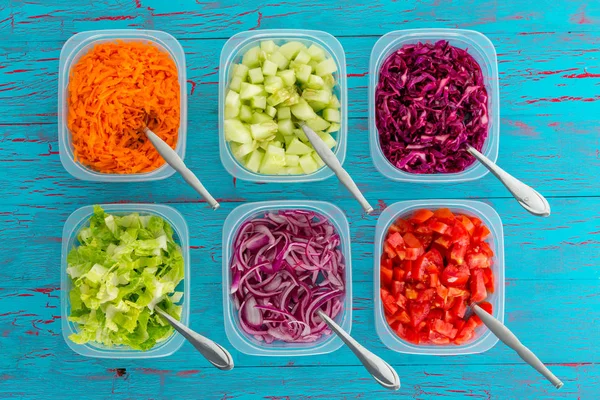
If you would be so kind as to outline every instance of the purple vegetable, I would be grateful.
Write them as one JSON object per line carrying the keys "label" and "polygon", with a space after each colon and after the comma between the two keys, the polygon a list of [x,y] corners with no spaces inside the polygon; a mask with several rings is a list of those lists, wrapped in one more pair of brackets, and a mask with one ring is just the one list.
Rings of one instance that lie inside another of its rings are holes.
{"label": "purple vegetable", "polygon": [[280,210],[276,212],[267,212],[264,216],[247,221],[242,225],[234,241],[231,269],[232,284],[230,289],[243,331],[261,341],[271,343],[276,340],[288,342],[314,342],[322,336],[332,333],[316,312],[319,308],[333,319],[342,311],[345,291],[345,267],[344,258],[340,249],[341,240],[332,223],[325,217],[315,212],[304,210]]}
{"label": "purple vegetable", "polygon": [[481,151],[487,137],[489,120],[487,106],[488,97],[481,68],[474,58],[464,50],[452,46],[446,41],[440,40],[434,44],[424,43],[405,45],[387,58],[381,68],[375,95],[375,114],[381,148],[386,158],[396,167],[407,172],[420,174],[453,173],[463,171],[476,160],[466,151],[466,143]]}

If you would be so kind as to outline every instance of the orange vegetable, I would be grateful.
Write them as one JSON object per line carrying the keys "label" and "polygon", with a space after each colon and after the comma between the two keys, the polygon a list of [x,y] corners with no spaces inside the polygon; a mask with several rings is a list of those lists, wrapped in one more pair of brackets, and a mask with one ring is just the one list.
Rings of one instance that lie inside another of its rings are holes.
{"label": "orange vegetable", "polygon": [[148,127],[172,147],[176,147],[180,122],[180,88],[176,65],[170,55],[150,43],[119,41],[99,44],[79,59],[70,72],[68,91],[68,127],[71,133],[75,160],[99,172],[106,173],[128,174],[149,172],[163,165],[164,161],[141,130],[146,120]]}

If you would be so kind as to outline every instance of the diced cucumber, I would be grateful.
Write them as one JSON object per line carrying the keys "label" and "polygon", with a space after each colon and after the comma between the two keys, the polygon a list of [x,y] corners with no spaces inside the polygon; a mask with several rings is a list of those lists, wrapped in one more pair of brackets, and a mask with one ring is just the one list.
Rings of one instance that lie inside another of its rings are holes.
{"label": "diced cucumber", "polygon": [[285,142],[286,148],[287,148],[291,142],[295,137],[296,136],[290,135],[283,135],[284,139],[284,144]]}
{"label": "diced cucumber", "polygon": [[335,132],[339,131],[341,127],[339,123],[332,123],[329,128],[328,128],[326,132],[329,133]]}
{"label": "diced cucumber", "polygon": [[281,77],[286,87],[287,86],[291,86],[295,84],[296,80],[296,76],[294,71],[287,69],[289,70],[278,71],[277,76]]}
{"label": "diced cucumber", "polygon": [[250,84],[251,83],[242,82],[241,84],[240,95],[241,100],[248,100],[255,96],[259,95],[263,93],[263,87],[258,85]]}
{"label": "diced cucumber", "polygon": [[334,94],[333,94],[330,101],[328,105],[328,108],[339,109],[341,106],[340,101],[339,103],[338,97]]}
{"label": "diced cucumber", "polygon": [[319,62],[325,59],[326,58],[326,54],[324,50],[320,47],[315,44],[312,44],[308,49],[307,51],[311,58],[312,59]]}
{"label": "diced cucumber", "polygon": [[290,107],[279,107],[277,110],[277,116],[278,120],[292,119],[291,118],[291,112]]}
{"label": "diced cucumber", "polygon": [[266,151],[268,147],[271,143],[271,141],[269,140],[266,140],[258,142],[259,143],[259,147],[265,151]]}
{"label": "diced cucumber", "polygon": [[324,82],[322,78],[316,75],[312,74],[309,77],[307,85],[309,89],[322,89],[324,86]]}
{"label": "diced cucumber", "polygon": [[303,44],[299,42],[295,41],[290,41],[280,46],[279,51],[282,54],[289,60],[294,59],[297,54],[302,50],[306,48],[307,47]]}
{"label": "diced cucumber", "polygon": [[281,103],[281,106],[288,107],[292,106],[299,103],[301,98],[299,94],[298,93],[294,91],[294,93],[285,101]]}
{"label": "diced cucumber", "polygon": [[278,124],[278,132],[280,132],[284,135],[293,135],[294,127],[294,125],[291,119],[285,119],[283,120],[279,120],[277,124]]}
{"label": "diced cucumber", "polygon": [[311,154],[305,154],[299,158],[299,163],[304,173],[309,174],[314,172],[319,168],[318,165],[315,160],[312,156]]}
{"label": "diced cucumber", "polygon": [[272,94],[276,92],[284,87],[283,79],[277,76],[267,76],[265,80],[265,91]]}
{"label": "diced cucumber", "polygon": [[319,63],[320,62],[311,59],[311,60],[308,64],[312,69],[312,71],[315,71],[317,66]]}
{"label": "diced cucumber", "polygon": [[340,111],[336,108],[326,108],[323,112],[323,118],[331,122],[335,122],[339,123],[341,120]]}
{"label": "diced cucumber", "polygon": [[327,90],[305,89],[302,94],[302,96],[306,101],[310,101],[323,103],[328,104],[331,99],[331,92]]}
{"label": "diced cucumber", "polygon": [[333,58],[329,58],[322,61],[317,65],[316,70],[316,74],[320,76],[325,76],[323,75],[331,74],[336,71],[337,71],[337,66]]}
{"label": "diced cucumber", "polygon": [[285,149],[271,145],[270,144],[267,148],[260,167],[260,173],[269,174],[276,174],[281,168],[285,167]]}
{"label": "diced cucumber", "polygon": [[312,119],[317,117],[316,113],[313,110],[303,98],[300,98],[299,102],[291,107],[291,111],[294,116],[299,119],[304,121]]}
{"label": "diced cucumber", "polygon": [[270,96],[269,96],[267,100],[268,104],[272,106],[276,106],[289,99],[295,94],[296,94],[296,91],[294,87],[287,87],[280,90],[279,90]]}
{"label": "diced cucumber", "polygon": [[260,48],[257,46],[248,50],[243,56],[242,60],[242,64],[250,68],[254,68],[260,65]]}
{"label": "diced cucumber", "polygon": [[261,112],[255,112],[252,114],[251,123],[253,124],[257,124],[265,122],[269,122],[273,121],[272,118],[265,114]]}
{"label": "diced cucumber", "polygon": [[279,51],[277,51],[270,55],[270,61],[278,65],[279,70],[284,70],[288,67],[289,63],[289,58],[287,58]]}
{"label": "diced cucumber", "polygon": [[234,92],[239,92],[241,87],[242,79],[238,76],[234,76],[231,81],[229,85],[229,89],[236,91]]}
{"label": "diced cucumber", "polygon": [[257,109],[265,109],[267,100],[266,96],[255,96],[251,98],[250,104],[252,108]]}
{"label": "diced cucumber", "polygon": [[277,114],[277,110],[275,108],[271,106],[267,106],[265,110],[265,113],[271,117],[271,118],[275,118],[276,114]]}
{"label": "diced cucumber", "polygon": [[[284,148],[283,141],[280,141],[275,139],[275,140],[270,141],[269,145],[274,146],[281,148]],[[276,137],[277,139],[277,134]]]}
{"label": "diced cucumber", "polygon": [[272,76],[276,75],[278,67],[279,66],[275,63],[269,60],[265,60],[262,67],[262,74],[265,76]]}
{"label": "diced cucumber", "polygon": [[294,59],[297,63],[303,64],[307,64],[311,61],[311,57],[308,53],[307,51],[301,50],[296,56]]}
{"label": "diced cucumber", "polygon": [[229,90],[226,96],[225,101],[225,106],[233,107],[238,109],[241,105],[240,97],[239,93],[236,92],[232,90]]}
{"label": "diced cucumber", "polygon": [[309,65],[303,64],[298,64],[294,66],[294,69],[296,77],[296,78],[299,82],[304,83],[308,82],[308,80],[311,74],[312,70],[312,69]]}
{"label": "diced cucumber", "polygon": [[246,65],[242,64],[235,64],[233,68],[233,76],[237,76],[238,77],[243,81],[246,79],[249,69]]}
{"label": "diced cucumber", "polygon": [[240,121],[236,119],[226,119],[224,122],[224,127],[225,137],[227,141],[232,141],[238,143],[252,143],[252,138],[251,133],[247,126]]}
{"label": "diced cucumber", "polygon": [[239,119],[245,122],[250,122],[252,119],[252,110],[249,105],[242,104],[240,110]]}
{"label": "diced cucumber", "polygon": [[224,115],[225,119],[230,119],[238,117],[238,116],[240,112],[240,108],[238,107],[229,106],[225,106],[225,111]]}
{"label": "diced cucumber", "polygon": [[301,155],[308,154],[313,151],[313,149],[300,141],[299,139],[295,138],[294,138],[287,147],[286,154],[295,155]]}
{"label": "diced cucumber", "polygon": [[249,76],[249,80],[252,84],[256,84],[264,82],[264,77],[261,68],[253,68],[255,69],[250,69],[248,73]]}
{"label": "diced cucumber", "polygon": [[316,163],[319,168],[325,165],[325,164],[319,155],[315,152],[311,154]]}
{"label": "diced cucumber", "polygon": [[[251,142],[238,145],[234,143],[231,144],[232,150],[233,153],[235,158],[239,160],[243,159],[246,155],[251,153],[252,152],[257,149],[258,146],[256,140]],[[235,147],[233,146],[236,145]]]}
{"label": "diced cucumber", "polygon": [[302,129],[294,129],[293,134],[297,136],[301,141],[305,143],[309,143],[308,137],[306,135]]}
{"label": "diced cucumber", "polygon": [[334,77],[330,74],[327,74],[323,76],[322,77],[324,81],[324,87],[330,89],[328,90],[333,90],[337,83]]}
{"label": "diced cucumber", "polygon": [[299,165],[299,157],[298,155],[288,154],[286,152],[285,158],[286,162],[286,166],[290,167],[294,167]]}
{"label": "diced cucumber", "polygon": [[265,122],[250,125],[250,129],[252,137],[256,140],[264,140],[269,137],[274,136],[278,129],[278,124],[273,121]]}
{"label": "diced cucumber", "polygon": [[247,168],[252,171],[256,173],[259,169],[263,158],[264,157],[264,153],[261,149],[257,149],[251,153],[247,160],[246,167]]}
{"label": "diced cucumber", "polygon": [[306,121],[306,124],[314,131],[322,131],[326,129],[330,126],[330,123],[318,116],[317,117]]}
{"label": "diced cucumber", "polygon": [[330,149],[335,147],[337,143],[335,139],[328,133],[324,132],[319,132],[318,135],[321,139]]}
{"label": "diced cucumber", "polygon": [[266,40],[268,41],[261,41],[260,46],[262,51],[263,51],[268,54],[270,54],[277,50],[278,47],[277,46],[274,41],[270,40]]}
{"label": "diced cucumber", "polygon": [[304,174],[304,172],[302,168],[298,165],[299,166],[292,167],[288,167],[287,171],[288,175],[300,175]]}
{"label": "diced cucumber", "polygon": [[327,108],[328,105],[324,103],[310,101],[308,103],[315,112],[318,112],[326,108]]}

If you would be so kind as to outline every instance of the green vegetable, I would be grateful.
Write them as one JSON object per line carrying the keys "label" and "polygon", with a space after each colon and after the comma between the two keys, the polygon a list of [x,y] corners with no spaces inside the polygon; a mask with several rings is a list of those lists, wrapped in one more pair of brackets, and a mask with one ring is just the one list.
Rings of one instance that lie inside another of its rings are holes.
{"label": "green vegetable", "polygon": [[225,101],[225,137],[235,158],[249,170],[256,173],[273,175],[310,174],[323,165],[303,131],[299,128],[302,121],[317,132],[329,147],[335,147],[338,141],[331,135],[340,129],[341,115],[340,111],[341,105],[334,91],[337,85],[334,75],[337,71],[337,64],[330,54],[316,44],[305,44],[299,41],[288,41],[277,44],[272,40],[264,40],[243,55],[241,63],[233,66]]}
{"label": "green vegetable", "polygon": [[174,241],[172,227],[159,216],[141,216],[136,213],[120,216],[105,213],[101,207],[95,206],[88,227],[82,228],[78,234],[79,245],[71,250],[67,258],[67,273],[71,280],[72,288],[69,294],[71,309],[69,319],[77,325],[78,332],[68,338],[79,345],[94,341],[109,347],[122,345],[138,350],[147,350],[171,336],[174,329],[153,310],[156,304],[176,319],[180,319],[181,311],[180,301],[184,293],[175,290],[184,277],[184,261],[181,249]]}

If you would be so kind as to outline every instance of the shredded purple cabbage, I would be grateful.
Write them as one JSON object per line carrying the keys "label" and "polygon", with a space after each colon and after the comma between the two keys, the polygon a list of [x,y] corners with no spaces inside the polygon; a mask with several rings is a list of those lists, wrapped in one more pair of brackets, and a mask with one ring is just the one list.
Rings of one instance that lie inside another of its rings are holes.
{"label": "shredded purple cabbage", "polygon": [[243,331],[258,340],[270,343],[276,340],[287,342],[314,342],[322,336],[331,334],[330,330],[316,312],[319,308],[332,319],[342,311],[345,291],[345,267],[344,258],[340,248],[341,240],[333,224],[324,216],[308,210],[280,210],[276,212],[267,212],[264,216],[246,221],[240,228],[234,241],[231,263],[232,284],[230,289]]}
{"label": "shredded purple cabbage", "polygon": [[415,174],[454,173],[463,171],[476,160],[466,151],[466,143],[481,151],[488,134],[488,116],[487,103],[488,97],[480,65],[467,51],[451,46],[447,41],[441,40],[434,44],[424,43],[405,45],[387,58],[381,68],[375,95],[375,105],[376,122],[381,147],[386,158],[399,169]]}

